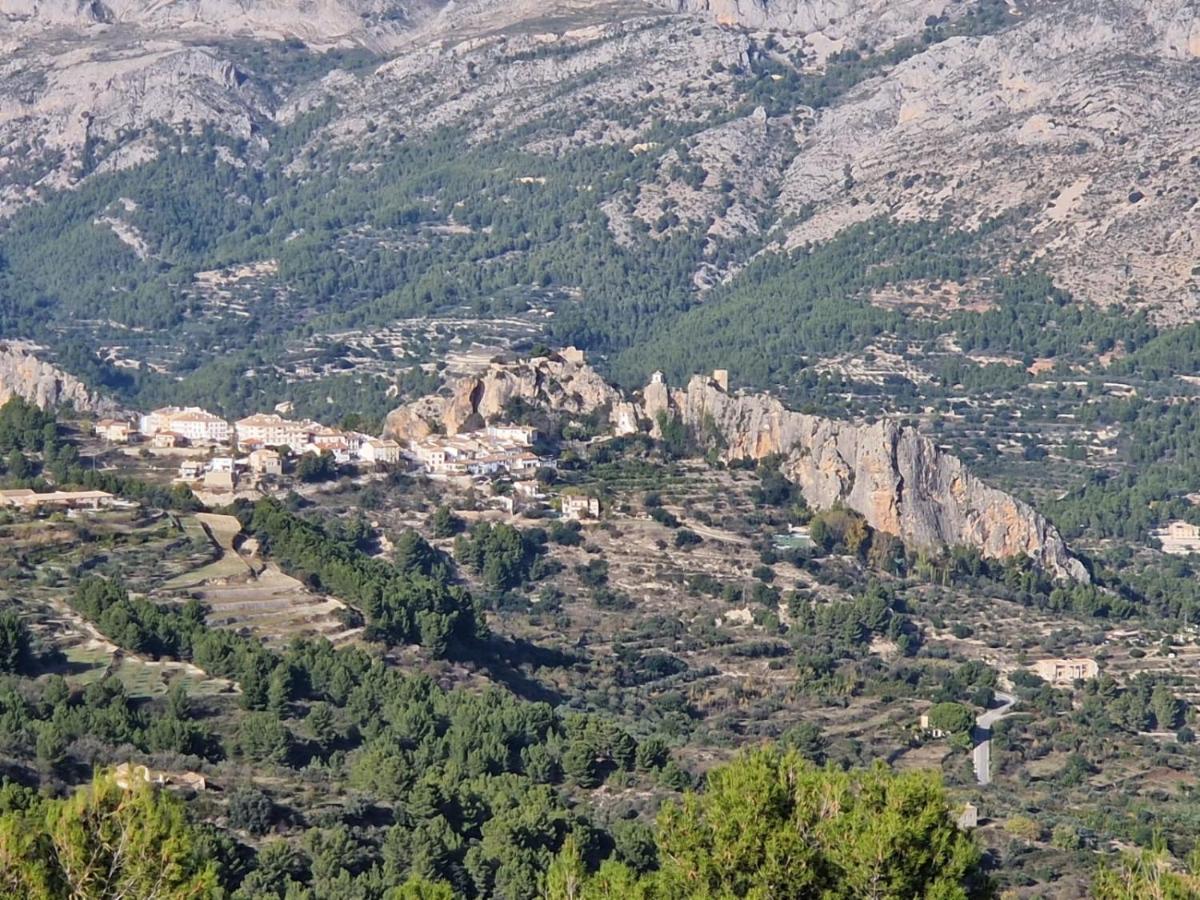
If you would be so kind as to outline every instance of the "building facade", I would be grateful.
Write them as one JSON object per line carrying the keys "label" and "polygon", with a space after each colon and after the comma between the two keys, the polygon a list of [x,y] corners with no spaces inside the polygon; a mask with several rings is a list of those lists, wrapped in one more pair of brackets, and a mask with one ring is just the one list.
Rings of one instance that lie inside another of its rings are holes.
{"label": "building facade", "polygon": [[359,449],[359,456],[362,461],[377,464],[394,464],[400,461],[401,455],[401,448],[397,440],[370,438],[363,442]]}
{"label": "building facade", "polygon": [[249,466],[252,472],[266,476],[282,476],[282,462],[278,452],[269,448],[260,448],[251,452],[248,457]]}
{"label": "building facade", "polygon": [[95,426],[95,432],[98,438],[115,443],[125,443],[129,441],[132,431],[130,423],[124,420],[116,419],[100,419]]}
{"label": "building facade", "polygon": [[207,443],[224,444],[229,442],[231,431],[228,421],[198,407],[165,407],[142,416],[139,425],[139,431],[144,435],[151,437],[160,433],[173,433],[193,443]]}
{"label": "building facade", "polygon": [[1078,680],[1089,680],[1098,677],[1098,665],[1094,659],[1086,658],[1064,658],[1039,660],[1030,667],[1032,671],[1044,680],[1052,684],[1070,684]]}
{"label": "building facade", "polygon": [[312,423],[287,420],[276,414],[255,414],[239,420],[235,424],[236,442],[241,449],[250,446],[267,447],[286,446],[296,452],[301,452],[311,441],[313,434],[322,429]]}

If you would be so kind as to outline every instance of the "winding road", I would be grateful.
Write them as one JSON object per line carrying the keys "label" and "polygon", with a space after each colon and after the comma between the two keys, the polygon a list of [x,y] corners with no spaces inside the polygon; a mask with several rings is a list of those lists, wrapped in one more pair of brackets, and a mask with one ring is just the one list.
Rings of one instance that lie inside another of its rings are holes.
{"label": "winding road", "polygon": [[991,780],[990,766],[991,730],[993,725],[1007,715],[1016,701],[1015,696],[997,690],[993,696],[1001,704],[986,711],[977,717],[973,735],[975,745],[973,751],[973,761],[977,780],[980,785],[989,785]]}

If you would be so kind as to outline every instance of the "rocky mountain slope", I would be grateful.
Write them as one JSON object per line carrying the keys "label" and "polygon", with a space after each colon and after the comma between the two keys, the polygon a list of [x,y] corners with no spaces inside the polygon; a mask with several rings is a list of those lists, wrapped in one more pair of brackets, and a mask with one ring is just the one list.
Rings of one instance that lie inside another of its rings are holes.
{"label": "rocky mountain slope", "polygon": [[[331,98],[340,110],[310,142],[308,165],[319,164],[321,147],[348,148],[381,128],[412,134],[467,124],[481,141],[519,139],[536,152],[554,153],[563,143],[528,126],[556,118],[577,120],[571,144],[626,142],[659,153],[649,133],[655,116],[714,123],[691,142],[703,175],[688,179],[676,151],[664,148],[655,173],[627,200],[607,207],[615,234],[626,235],[666,215],[708,225],[714,261],[696,271],[700,287],[736,270],[719,245],[750,233],[780,235],[767,249],[827,239],[850,223],[881,215],[904,219],[946,216],[965,228],[1007,213],[1014,245],[1046,264],[1062,284],[1097,304],[1134,299],[1170,321],[1189,319],[1196,311],[1196,110],[1195,61],[1200,52],[1200,26],[1193,0],[1071,0],[1020,4],[822,0],[558,0],[543,2],[352,0],[244,5],[215,0],[175,3],[3,0],[0,17],[0,208],[9,210],[97,172],[142,164],[155,155],[154,127],[193,128],[206,123],[247,141],[246,163],[262,152],[263,127]],[[276,46],[283,39],[306,41],[314,50],[350,45],[373,48],[379,59],[361,71],[283,86],[274,71],[247,63],[230,41]],[[816,106],[792,83],[848,64],[834,54],[854,51],[854,73]],[[772,79],[767,110],[728,116],[747,82]]]}
{"label": "rocky mountain slope", "polygon": [[552,356],[508,363],[493,363],[482,373],[453,380],[444,392],[399,407],[388,416],[385,434],[403,441],[419,440],[436,431],[449,434],[506,421],[513,400],[571,416],[605,412],[614,434],[657,430],[664,418],[679,420],[703,440],[717,438],[727,461],[783,456],[782,473],[801,487],[807,502],[817,510],[842,505],[860,513],[874,529],[900,537],[909,547],[939,549],[964,545],[978,549],[986,558],[1004,559],[1023,554],[1054,576],[1088,583],[1089,572],[1070,552],[1058,531],[1029,505],[981,481],[915,429],[886,420],[867,425],[795,413],[767,394],[729,392],[725,383],[696,375],[683,390],[671,390],[658,374],[637,397],[626,396],[609,385],[581,359]]}
{"label": "rocky mountain slope", "polygon": [[436,431],[451,435],[480,428],[485,424],[503,421],[507,410],[514,401],[568,415],[586,415],[603,408],[613,410],[615,424],[620,411],[624,413],[627,431],[633,426],[632,406],[573,350],[564,354],[508,363],[494,362],[479,374],[454,379],[442,394],[428,395],[394,410],[387,416],[384,435],[408,441],[420,439]]}
{"label": "rocky mountain slope", "polygon": [[1196,278],[1200,207],[1195,185],[1198,164],[1195,80],[1200,49],[1200,21],[1196,4],[1187,0],[1121,0],[1117,2],[1048,4],[1031,11],[1021,23],[994,36],[949,39],[897,65],[886,76],[870,81],[820,117],[782,179],[780,205],[786,209],[814,203],[818,213],[789,232],[786,243],[793,246],[827,237],[849,223],[883,213],[904,218],[948,213],[965,223],[1012,214],[1014,238],[1048,265],[1059,283],[1092,303],[1134,300],[1152,304],[1163,321],[1194,319],[1200,295]]}

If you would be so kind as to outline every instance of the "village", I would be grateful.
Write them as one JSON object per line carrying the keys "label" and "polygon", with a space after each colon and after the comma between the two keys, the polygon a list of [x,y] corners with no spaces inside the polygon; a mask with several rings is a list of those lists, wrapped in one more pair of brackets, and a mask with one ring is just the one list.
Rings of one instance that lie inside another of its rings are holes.
{"label": "village", "polygon": [[[525,425],[497,424],[454,435],[434,434],[408,443],[333,427],[309,420],[291,420],[278,412],[253,414],[232,422],[199,407],[164,407],[132,419],[106,417],[94,423],[94,435],[106,444],[123,446],[127,452],[179,460],[174,482],[189,487],[209,505],[243,496],[279,492],[294,488],[298,482],[324,479],[308,477],[315,469],[324,474],[350,470],[362,475],[392,470],[441,482],[452,488],[472,489],[487,498],[486,503],[510,513],[552,501],[567,519],[599,517],[598,499],[566,493],[554,499],[544,489],[558,463],[556,456],[539,446],[538,430]],[[49,494],[7,498],[0,494],[0,505],[108,507],[115,498],[90,491],[87,497],[51,499]]]}

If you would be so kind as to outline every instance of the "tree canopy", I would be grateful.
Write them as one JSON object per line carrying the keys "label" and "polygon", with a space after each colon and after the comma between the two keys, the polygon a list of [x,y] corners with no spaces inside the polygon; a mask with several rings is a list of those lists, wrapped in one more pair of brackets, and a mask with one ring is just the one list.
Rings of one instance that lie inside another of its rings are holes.
{"label": "tree canopy", "polygon": [[110,774],[98,775],[91,784],[64,799],[35,802],[29,808],[0,814],[0,897],[27,900],[107,900],[124,897],[146,900],[204,900],[219,897],[216,864],[203,853],[198,835],[187,820],[181,801],[142,782],[123,789]]}
{"label": "tree canopy", "polygon": [[680,804],[667,804],[658,817],[656,839],[659,870],[639,877],[621,862],[606,862],[595,874],[586,874],[579,848],[568,842],[546,875],[545,894],[552,900],[595,900],[620,897],[689,898],[737,897],[782,900],[789,898],[973,898],[990,896],[990,886],[981,869],[981,855],[972,838],[955,826],[942,784],[932,773],[894,773],[881,764],[855,772],[818,768],[795,752],[772,748],[752,751],[709,774],[704,792],[686,795]]}

